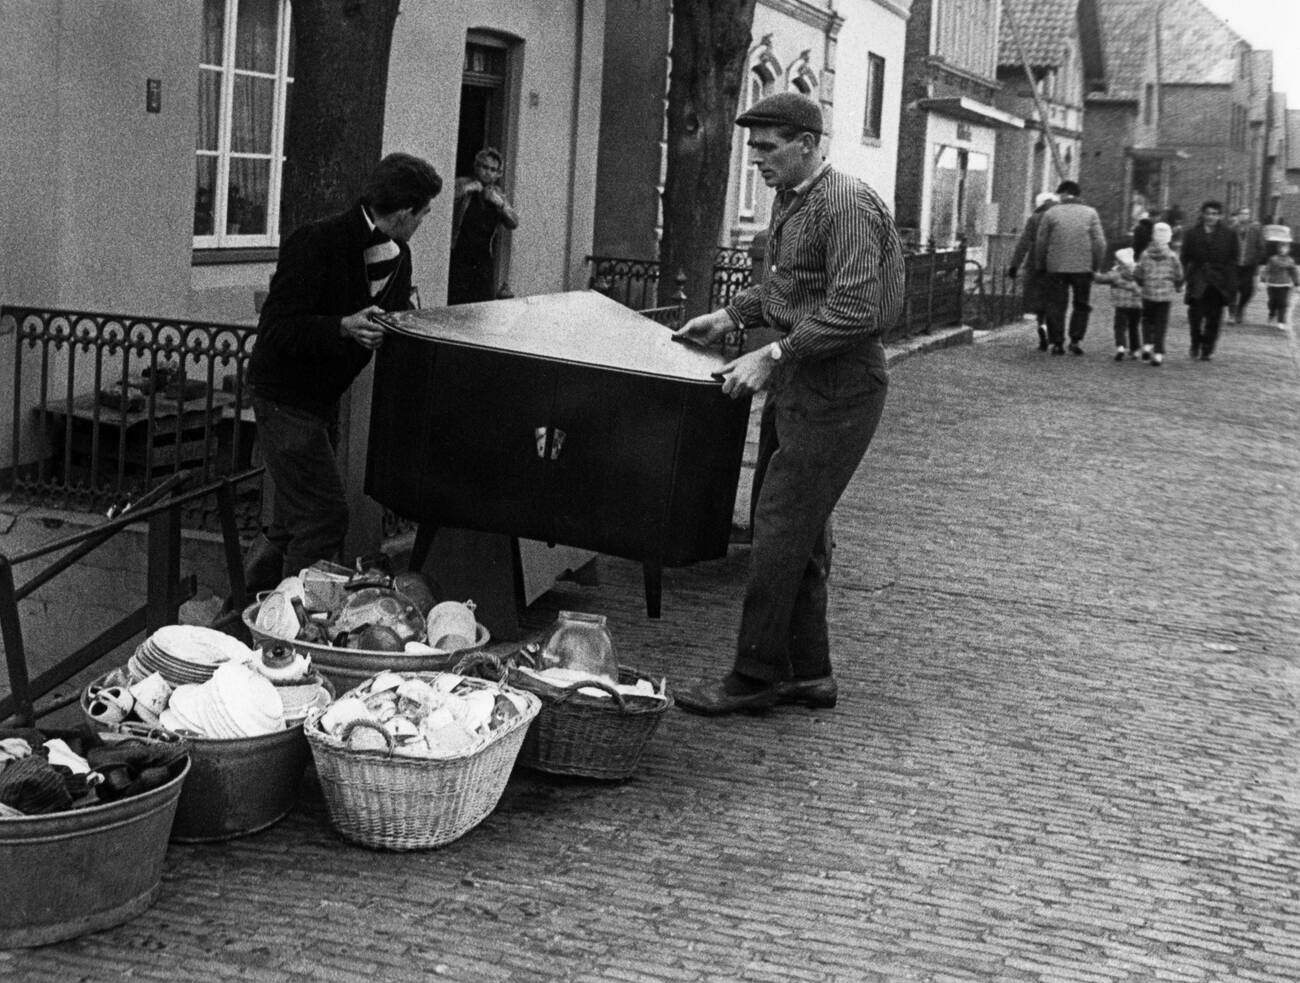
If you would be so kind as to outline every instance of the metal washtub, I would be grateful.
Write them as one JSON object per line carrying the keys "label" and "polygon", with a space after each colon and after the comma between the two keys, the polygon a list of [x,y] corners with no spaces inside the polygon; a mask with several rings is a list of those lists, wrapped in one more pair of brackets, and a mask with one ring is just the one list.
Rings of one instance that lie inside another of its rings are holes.
{"label": "metal washtub", "polygon": [[0,948],[16,948],[49,944],[121,924],[149,909],[160,891],[163,862],[179,796],[191,766],[188,762],[179,775],[157,789],[121,801],[48,815],[5,819],[0,822]]}

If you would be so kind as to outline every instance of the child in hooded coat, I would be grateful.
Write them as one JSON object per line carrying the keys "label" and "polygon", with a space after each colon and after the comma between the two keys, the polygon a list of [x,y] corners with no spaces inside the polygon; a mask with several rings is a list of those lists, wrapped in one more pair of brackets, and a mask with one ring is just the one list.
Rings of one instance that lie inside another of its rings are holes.
{"label": "child in hooded coat", "polygon": [[1171,303],[1178,295],[1184,280],[1183,268],[1179,259],[1170,248],[1172,229],[1166,222],[1154,224],[1151,242],[1136,265],[1134,277],[1141,286],[1144,343],[1140,357],[1157,367],[1162,364],[1165,353],[1165,340]]}
{"label": "child in hooded coat", "polygon": [[1130,248],[1116,250],[1114,267],[1107,273],[1094,273],[1094,282],[1110,284],[1114,315],[1113,329],[1116,348],[1115,361],[1122,361],[1126,355],[1136,359],[1142,343],[1141,332],[1142,298],[1139,285],[1134,278],[1135,272],[1134,250]]}

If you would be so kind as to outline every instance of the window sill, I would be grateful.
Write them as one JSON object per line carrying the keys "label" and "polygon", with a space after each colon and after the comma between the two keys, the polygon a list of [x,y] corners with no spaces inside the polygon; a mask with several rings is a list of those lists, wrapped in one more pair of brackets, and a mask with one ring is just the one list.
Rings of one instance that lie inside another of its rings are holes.
{"label": "window sill", "polygon": [[243,247],[241,248],[208,248],[192,250],[192,266],[235,264],[247,264],[273,262],[278,260],[278,247]]}

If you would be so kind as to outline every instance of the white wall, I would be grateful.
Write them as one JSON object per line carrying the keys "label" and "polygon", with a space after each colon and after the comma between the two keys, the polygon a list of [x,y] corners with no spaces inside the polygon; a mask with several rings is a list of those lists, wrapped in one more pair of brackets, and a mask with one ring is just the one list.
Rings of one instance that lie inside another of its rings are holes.
{"label": "white wall", "polygon": [[[828,159],[835,167],[865,180],[888,203],[892,204],[894,197],[900,114],[906,19],[895,10],[881,5],[874,0],[847,0],[837,6],[844,21],[839,37],[835,79],[834,134]],[[880,141],[863,141],[862,132],[865,119],[868,52],[885,58],[885,87]]]}

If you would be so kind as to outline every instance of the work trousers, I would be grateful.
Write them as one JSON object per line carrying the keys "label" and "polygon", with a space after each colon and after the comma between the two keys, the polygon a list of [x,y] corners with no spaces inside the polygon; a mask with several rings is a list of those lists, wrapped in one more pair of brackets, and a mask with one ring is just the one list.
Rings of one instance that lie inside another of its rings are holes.
{"label": "work trousers", "polygon": [[827,589],[833,546],[830,515],[865,454],[883,412],[888,383],[879,346],[867,349],[794,365],[778,389],[768,393],[762,413],[758,454],[753,487],[754,507],[750,569],[738,636],[735,670],[743,675],[770,682],[793,678],[813,678],[831,674],[827,621]]}
{"label": "work trousers", "polygon": [[1188,313],[1191,353],[1194,357],[1198,355],[1209,356],[1214,352],[1220,332],[1224,308],[1227,304],[1227,298],[1214,287],[1206,287],[1201,297],[1188,300]]}
{"label": "work trousers", "polygon": [[1267,289],[1268,303],[1268,319],[1270,323],[1285,323],[1289,302],[1290,287],[1285,285],[1279,286],[1268,285]]}
{"label": "work trousers", "polygon": [[1236,320],[1241,321],[1244,317],[1245,311],[1247,306],[1254,295],[1256,280],[1258,273],[1258,267],[1253,265],[1237,265],[1237,293],[1233,307],[1233,313]]}
{"label": "work trousers", "polygon": [[263,536],[283,556],[281,575],[293,574],[321,559],[336,560],[341,551],[348,526],[349,515],[344,486],[334,457],[338,441],[338,425],[296,407],[254,396],[252,402],[259,440],[267,471],[273,482],[272,519]]}
{"label": "work trousers", "polygon": [[1171,301],[1156,301],[1144,300],[1142,310],[1143,332],[1146,345],[1150,345],[1153,353],[1165,355],[1165,340],[1171,306]]}
{"label": "work trousers", "polygon": [[1142,345],[1141,325],[1143,309],[1135,307],[1115,307],[1114,312],[1114,318],[1113,329],[1116,348],[1126,348],[1130,351],[1136,352]]}
{"label": "work trousers", "polygon": [[1093,282],[1093,274],[1089,272],[1073,273],[1047,273],[1046,278],[1046,325],[1050,344],[1063,345],[1065,341],[1066,323],[1066,312],[1073,302],[1069,323],[1069,342],[1076,343],[1081,342],[1086,333],[1090,311],[1090,294]]}

